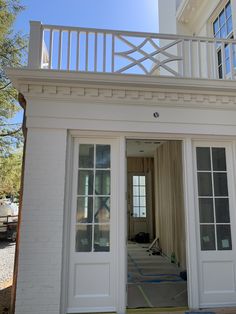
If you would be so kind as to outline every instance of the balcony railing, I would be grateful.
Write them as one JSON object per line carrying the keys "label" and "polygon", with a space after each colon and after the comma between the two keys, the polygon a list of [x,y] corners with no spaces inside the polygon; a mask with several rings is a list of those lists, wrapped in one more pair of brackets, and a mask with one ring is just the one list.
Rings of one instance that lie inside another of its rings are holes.
{"label": "balcony railing", "polygon": [[228,79],[235,80],[236,54],[236,41],[231,39],[227,40],[209,38],[147,33],[141,33],[109,30],[80,28],[49,25],[43,25],[39,22],[31,22],[30,43],[28,65],[29,68],[69,71],[100,73],[112,73],[146,75],[166,76],[205,79]]}

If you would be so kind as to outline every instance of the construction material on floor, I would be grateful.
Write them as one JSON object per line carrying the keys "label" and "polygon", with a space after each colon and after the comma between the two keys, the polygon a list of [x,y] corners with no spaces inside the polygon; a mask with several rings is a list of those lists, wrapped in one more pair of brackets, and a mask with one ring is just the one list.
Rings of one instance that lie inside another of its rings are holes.
{"label": "construction material on floor", "polygon": [[187,286],[186,281],[179,276],[181,270],[176,265],[172,263],[166,258],[160,255],[153,255],[148,252],[148,245],[146,245],[135,243],[128,243],[128,308],[137,308],[180,307],[187,306]]}

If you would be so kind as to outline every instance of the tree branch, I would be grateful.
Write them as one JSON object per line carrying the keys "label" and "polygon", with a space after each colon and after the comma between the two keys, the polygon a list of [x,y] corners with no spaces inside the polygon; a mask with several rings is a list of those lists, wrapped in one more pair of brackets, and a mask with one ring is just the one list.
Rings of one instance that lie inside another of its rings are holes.
{"label": "tree branch", "polygon": [[11,84],[11,82],[8,83],[4,86],[0,88],[0,90],[3,90]]}
{"label": "tree branch", "polygon": [[0,137],[2,137],[11,136],[19,132],[22,128],[21,126],[20,128],[14,131],[7,133],[3,134],[5,133],[1,134],[0,133]]}

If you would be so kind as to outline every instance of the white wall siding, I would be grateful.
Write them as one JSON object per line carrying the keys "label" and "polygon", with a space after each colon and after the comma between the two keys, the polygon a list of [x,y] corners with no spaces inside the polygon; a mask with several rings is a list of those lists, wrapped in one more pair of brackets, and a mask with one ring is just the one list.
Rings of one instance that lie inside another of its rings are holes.
{"label": "white wall siding", "polygon": [[16,302],[16,314],[38,313],[59,314],[60,301],[62,246],[64,195],[65,162],[66,148],[66,130],[40,129],[29,129],[28,134],[26,156],[26,163],[22,217],[20,240],[19,271],[18,276]]}

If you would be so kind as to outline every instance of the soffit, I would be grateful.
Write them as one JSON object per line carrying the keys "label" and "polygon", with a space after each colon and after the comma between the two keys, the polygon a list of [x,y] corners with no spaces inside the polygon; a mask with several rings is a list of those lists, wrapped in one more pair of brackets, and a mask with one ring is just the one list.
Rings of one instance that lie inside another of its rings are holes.
{"label": "soffit", "polygon": [[202,6],[203,6],[205,1],[201,0],[183,0],[178,9],[177,14],[177,20],[182,23],[184,24],[188,24],[190,22],[195,18],[197,13]]}

